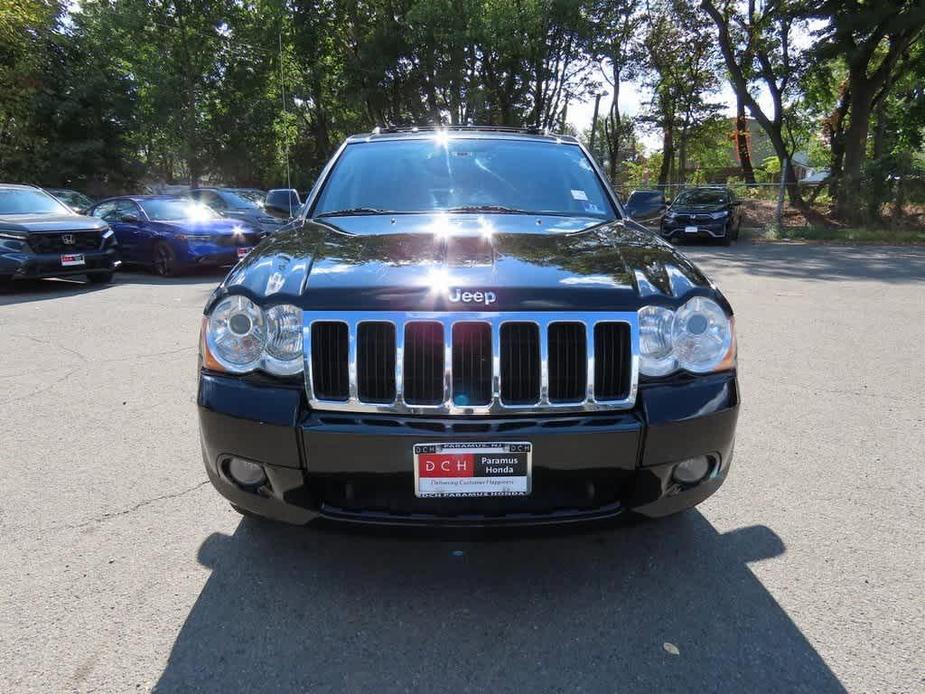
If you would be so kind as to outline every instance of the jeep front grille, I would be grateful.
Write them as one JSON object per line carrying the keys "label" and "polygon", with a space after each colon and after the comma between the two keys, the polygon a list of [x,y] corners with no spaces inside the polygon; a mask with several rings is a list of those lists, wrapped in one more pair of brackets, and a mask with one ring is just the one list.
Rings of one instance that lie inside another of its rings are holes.
{"label": "jeep front grille", "polygon": [[310,405],[317,410],[419,414],[487,414],[556,411],[591,411],[631,408],[635,401],[638,376],[638,324],[635,312],[567,313],[454,313],[412,312],[406,313],[306,312],[304,333],[306,389]]}

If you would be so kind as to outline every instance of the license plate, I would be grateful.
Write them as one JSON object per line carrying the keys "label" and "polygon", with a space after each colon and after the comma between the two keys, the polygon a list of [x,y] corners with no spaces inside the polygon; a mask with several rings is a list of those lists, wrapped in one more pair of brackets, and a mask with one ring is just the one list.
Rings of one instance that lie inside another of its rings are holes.
{"label": "license plate", "polygon": [[65,267],[72,266],[80,266],[85,265],[85,260],[83,254],[60,255],[61,265]]}
{"label": "license plate", "polygon": [[697,233],[698,231],[698,227],[696,226],[685,226],[685,232],[688,233]]}
{"label": "license plate", "polygon": [[254,247],[238,247],[237,250],[237,257],[239,260],[245,257]]}
{"label": "license plate", "polygon": [[527,442],[472,442],[466,443],[441,443],[415,444],[413,448],[414,468],[414,492],[418,498],[456,497],[526,496],[531,492],[532,444]]}

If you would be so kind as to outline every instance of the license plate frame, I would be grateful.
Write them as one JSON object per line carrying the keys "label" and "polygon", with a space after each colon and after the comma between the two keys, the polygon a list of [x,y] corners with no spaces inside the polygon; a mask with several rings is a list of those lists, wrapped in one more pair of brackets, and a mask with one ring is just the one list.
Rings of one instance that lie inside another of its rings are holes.
{"label": "license plate frame", "polygon": [[529,496],[532,491],[532,465],[533,443],[521,441],[493,441],[457,442],[421,442],[412,446],[413,471],[414,475],[413,490],[417,498],[488,498]]}
{"label": "license plate frame", "polygon": [[698,233],[698,227],[696,226],[687,225],[684,229],[685,233]]}
{"label": "license plate frame", "polygon": [[59,256],[62,267],[70,267],[85,266],[86,264],[84,254],[63,254]]}

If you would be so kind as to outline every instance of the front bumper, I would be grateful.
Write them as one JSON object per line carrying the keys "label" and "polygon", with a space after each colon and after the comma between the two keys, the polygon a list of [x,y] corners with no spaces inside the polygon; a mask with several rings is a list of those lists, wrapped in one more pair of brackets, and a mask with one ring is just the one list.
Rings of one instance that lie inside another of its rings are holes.
{"label": "front bumper", "polygon": [[[726,237],[729,229],[729,217],[718,220],[707,220],[699,219],[695,221],[670,220],[663,219],[660,229],[661,234],[665,239],[690,238],[722,239]],[[690,227],[697,231],[689,231]]]}
{"label": "front bumper", "polygon": [[[635,408],[626,412],[518,417],[426,417],[322,413],[306,409],[302,388],[251,382],[204,372],[200,377],[198,399],[202,451],[206,469],[215,488],[237,506],[263,516],[292,523],[305,523],[320,517],[357,523],[449,526],[536,525],[605,519],[630,511],[655,518],[696,505],[716,491],[726,478],[732,458],[740,395],[734,372],[662,384],[642,384]],[[533,489],[528,497],[460,499],[419,499],[413,494],[412,445],[440,441],[530,441],[533,445]],[[228,475],[227,462],[232,455],[262,464],[269,482],[255,491],[240,486]],[[687,485],[672,480],[676,462],[698,455],[708,455],[712,465],[709,474],[698,483]]]}
{"label": "front bumper", "polygon": [[116,248],[108,248],[103,250],[74,252],[84,256],[84,264],[77,266],[61,266],[61,254],[39,254],[21,251],[6,252],[0,251],[0,278],[11,279],[33,279],[53,277],[61,277],[109,272],[113,271],[118,261]]}
{"label": "front bumper", "polygon": [[264,237],[262,234],[259,238],[244,240],[234,245],[208,242],[188,242],[183,259],[186,264],[209,267],[223,267],[235,265],[243,256],[238,255],[239,249],[245,249],[249,251],[256,247]]}

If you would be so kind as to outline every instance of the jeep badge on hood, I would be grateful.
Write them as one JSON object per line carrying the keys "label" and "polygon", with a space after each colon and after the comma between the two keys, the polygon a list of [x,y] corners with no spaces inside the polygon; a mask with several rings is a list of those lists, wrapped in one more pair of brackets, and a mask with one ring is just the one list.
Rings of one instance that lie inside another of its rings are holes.
{"label": "jeep badge on hood", "polygon": [[448,293],[448,301],[455,303],[474,303],[478,304],[483,303],[487,306],[494,304],[497,300],[496,294],[492,291],[487,291],[477,290],[475,291],[463,290],[459,288],[451,288]]}

